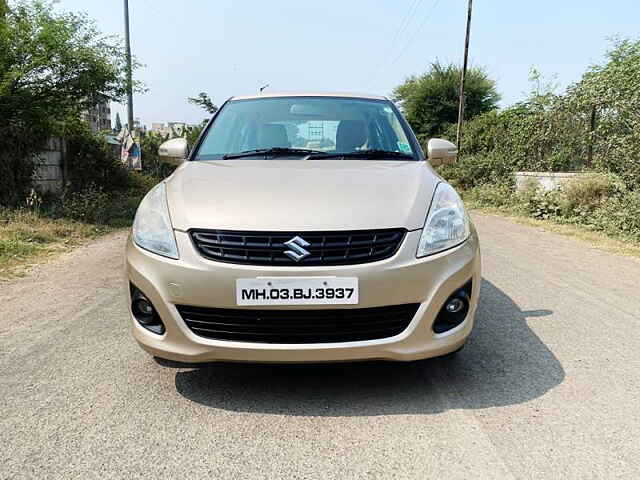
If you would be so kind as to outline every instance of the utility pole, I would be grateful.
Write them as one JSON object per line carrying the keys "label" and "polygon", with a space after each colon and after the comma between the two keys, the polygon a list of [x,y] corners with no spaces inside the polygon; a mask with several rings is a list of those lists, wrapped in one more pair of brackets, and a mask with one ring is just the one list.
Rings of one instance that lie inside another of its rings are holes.
{"label": "utility pole", "polygon": [[456,141],[458,150],[460,150],[462,132],[462,128],[464,116],[465,96],[465,84],[468,62],[468,55],[470,35],[470,30],[472,14],[472,4],[473,0],[468,0],[468,11],[466,27],[463,67],[461,73],[459,96],[458,124],[457,127],[457,136]]}
{"label": "utility pole", "polygon": [[589,141],[587,153],[587,160],[586,167],[589,168],[592,166],[594,149],[595,137],[596,124],[597,116],[597,109],[596,105],[593,105],[591,111],[590,122],[589,137]]}
{"label": "utility pole", "polygon": [[133,127],[134,123],[133,116],[133,92],[132,69],[132,62],[130,41],[129,22],[129,11],[128,0],[124,0],[125,37],[126,55],[126,82],[127,96],[128,118],[128,126],[129,132],[133,132]]}

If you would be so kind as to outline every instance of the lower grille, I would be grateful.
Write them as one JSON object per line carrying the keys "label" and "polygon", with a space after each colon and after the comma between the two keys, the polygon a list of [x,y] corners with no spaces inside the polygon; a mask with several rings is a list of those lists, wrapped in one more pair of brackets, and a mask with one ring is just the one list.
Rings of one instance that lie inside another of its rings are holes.
{"label": "lower grille", "polygon": [[420,304],[407,304],[403,305],[356,309],[281,310],[227,309],[197,307],[177,305],[177,309],[188,327],[195,334],[209,339],[265,343],[290,343],[297,344],[347,342],[388,338],[399,334],[407,328]]}

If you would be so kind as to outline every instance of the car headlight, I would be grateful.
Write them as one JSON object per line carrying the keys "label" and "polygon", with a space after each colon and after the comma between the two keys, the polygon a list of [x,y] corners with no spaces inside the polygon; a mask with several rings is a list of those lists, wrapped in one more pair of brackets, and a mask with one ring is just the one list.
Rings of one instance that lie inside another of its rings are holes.
{"label": "car headlight", "polygon": [[470,236],[470,223],[462,201],[456,191],[449,184],[442,182],[436,188],[429,212],[425,223],[418,248],[417,257],[422,257],[437,253],[463,243]]}
{"label": "car headlight", "polygon": [[174,259],[179,259],[178,250],[169,214],[166,193],[166,188],[164,183],[160,183],[151,189],[143,199],[138,208],[134,221],[132,233],[134,242],[139,246],[144,249],[163,256]]}

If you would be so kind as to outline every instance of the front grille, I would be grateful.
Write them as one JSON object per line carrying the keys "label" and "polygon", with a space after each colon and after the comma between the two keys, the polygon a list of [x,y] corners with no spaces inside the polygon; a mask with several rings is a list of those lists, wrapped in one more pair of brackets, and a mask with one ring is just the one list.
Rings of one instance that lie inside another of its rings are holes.
{"label": "front grille", "polygon": [[[190,230],[190,234],[195,246],[202,256],[211,260],[239,264],[262,265],[295,266],[351,265],[377,261],[391,257],[398,249],[406,233],[406,229],[391,229],[325,232],[256,232],[213,230],[199,230]],[[299,237],[309,244],[304,249],[310,254],[298,261],[287,256],[284,252],[292,249],[284,244],[294,238]]]}
{"label": "front grille", "polygon": [[420,304],[407,304],[403,305],[356,309],[279,310],[227,309],[196,307],[178,305],[177,309],[190,330],[197,335],[211,339],[248,342],[301,344],[318,343],[345,342],[380,339],[394,336],[407,329]]}

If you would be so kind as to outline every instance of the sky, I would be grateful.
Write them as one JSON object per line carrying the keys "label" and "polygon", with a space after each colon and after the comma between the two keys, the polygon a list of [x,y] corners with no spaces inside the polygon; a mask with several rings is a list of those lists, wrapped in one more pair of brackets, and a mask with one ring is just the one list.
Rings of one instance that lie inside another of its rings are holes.
{"label": "sky", "polygon": [[[132,52],[145,67],[134,73],[145,85],[149,93],[134,96],[134,115],[149,126],[153,122],[182,121],[197,123],[207,117],[206,112],[187,102],[187,97],[206,91],[218,106],[231,96],[257,92],[262,85],[269,84],[268,91],[346,91],[388,95],[409,76],[424,72],[433,61],[462,63],[467,0],[129,0]],[[535,67],[547,80],[555,79],[560,89],[578,80],[588,66],[602,61],[612,37],[639,38],[640,0],[475,0],[471,30],[470,61],[473,66],[482,66],[497,83],[503,107],[523,99],[531,88],[528,72]],[[124,36],[122,0],[59,0],[56,9],[68,11],[85,11],[104,33]],[[113,115],[119,111],[124,124],[126,117],[126,106],[113,104]]]}

